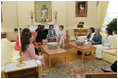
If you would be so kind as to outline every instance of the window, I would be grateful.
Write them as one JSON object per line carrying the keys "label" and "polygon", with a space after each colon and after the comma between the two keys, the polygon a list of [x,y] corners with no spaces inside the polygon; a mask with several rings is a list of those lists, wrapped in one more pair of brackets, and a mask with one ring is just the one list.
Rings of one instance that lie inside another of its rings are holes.
{"label": "window", "polygon": [[118,3],[113,0],[110,0],[108,4],[108,6],[106,14],[103,25],[102,26],[102,31],[106,31],[105,30],[107,26],[107,24],[109,24],[112,20],[112,19],[117,17],[117,9],[116,11],[117,7],[116,3]]}

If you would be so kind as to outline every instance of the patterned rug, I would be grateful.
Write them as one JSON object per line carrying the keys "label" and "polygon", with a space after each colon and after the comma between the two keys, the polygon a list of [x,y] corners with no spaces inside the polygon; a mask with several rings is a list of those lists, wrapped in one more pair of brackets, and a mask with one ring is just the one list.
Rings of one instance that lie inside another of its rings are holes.
{"label": "patterned rug", "polygon": [[49,70],[44,71],[44,74],[46,71],[47,75],[43,78],[78,78],[76,77],[84,78],[85,77],[85,73],[97,73],[104,72],[100,69],[102,68],[106,68],[110,67],[110,64],[104,61],[96,60],[85,60],[83,64],[82,65],[82,61],[81,60],[77,60],[77,61],[67,63],[66,65],[62,64],[59,63],[54,66],[56,67],[54,67]]}

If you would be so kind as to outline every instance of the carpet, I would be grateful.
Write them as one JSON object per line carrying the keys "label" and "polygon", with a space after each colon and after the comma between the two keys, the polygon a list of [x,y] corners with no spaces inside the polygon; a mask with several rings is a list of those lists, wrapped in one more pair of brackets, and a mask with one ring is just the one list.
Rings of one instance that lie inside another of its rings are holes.
{"label": "carpet", "polygon": [[104,72],[100,69],[102,68],[106,68],[110,67],[111,64],[108,63],[104,61],[100,60],[84,60],[84,61],[83,65],[81,60],[77,60],[77,61],[67,63],[66,65],[58,63],[54,66],[56,67],[54,67],[49,70],[43,71],[43,72],[48,74],[44,77],[42,78],[78,78],[76,77],[84,78],[85,77],[85,73],[99,73]]}

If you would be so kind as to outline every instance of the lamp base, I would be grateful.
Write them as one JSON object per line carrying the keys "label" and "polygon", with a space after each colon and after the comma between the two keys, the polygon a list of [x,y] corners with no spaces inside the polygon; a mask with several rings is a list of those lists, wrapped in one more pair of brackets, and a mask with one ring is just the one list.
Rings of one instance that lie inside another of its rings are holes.
{"label": "lamp base", "polygon": [[22,61],[25,60],[21,57],[18,59],[16,59],[20,62],[17,64],[17,67],[23,67],[27,64]]}
{"label": "lamp base", "polygon": [[18,63],[17,66],[18,67],[23,67],[27,64],[23,62],[22,63]]}

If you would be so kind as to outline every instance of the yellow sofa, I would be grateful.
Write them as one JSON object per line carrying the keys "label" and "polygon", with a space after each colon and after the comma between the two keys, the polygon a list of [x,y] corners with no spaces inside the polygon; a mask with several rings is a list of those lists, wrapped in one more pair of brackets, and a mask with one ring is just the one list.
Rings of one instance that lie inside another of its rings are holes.
{"label": "yellow sofa", "polygon": [[[5,78],[4,69],[5,69],[5,65],[6,63],[17,62],[17,59],[20,57],[19,52],[20,51],[16,51],[14,50],[15,44],[15,42],[10,42],[8,39],[4,38],[2,39],[1,40],[1,77],[4,78]],[[40,66],[42,66],[40,61],[38,60],[36,60],[37,63],[39,67],[39,77],[43,76],[42,75],[42,67]]]}
{"label": "yellow sofa", "polygon": [[117,35],[115,33],[113,36],[113,47],[115,48],[111,49],[102,50],[102,59],[110,63],[114,63],[117,59]]}
{"label": "yellow sofa", "polygon": [[[102,59],[110,63],[114,63],[117,59],[117,35],[115,34],[113,34],[113,44],[114,48],[112,49],[102,50]],[[107,35],[103,32],[99,33],[102,35],[102,44],[104,44],[104,41]],[[71,37],[76,37],[74,35],[74,31],[73,30],[69,31],[70,33],[69,32],[70,36]],[[87,37],[85,36],[77,36],[78,41],[79,40],[81,40]],[[97,47],[97,45],[94,46]]]}

